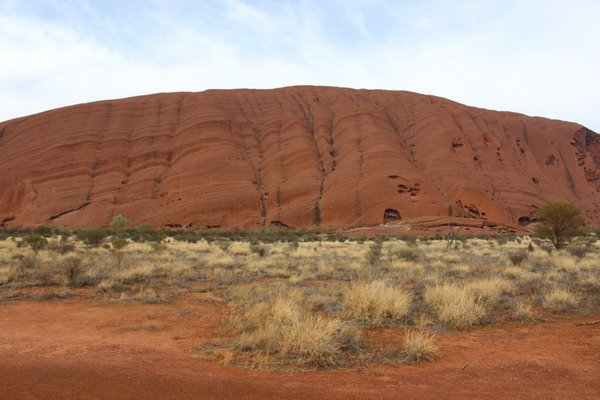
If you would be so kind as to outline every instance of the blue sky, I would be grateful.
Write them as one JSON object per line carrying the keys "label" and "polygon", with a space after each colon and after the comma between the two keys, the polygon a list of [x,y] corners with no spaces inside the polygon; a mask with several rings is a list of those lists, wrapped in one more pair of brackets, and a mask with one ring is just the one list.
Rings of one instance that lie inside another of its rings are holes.
{"label": "blue sky", "polygon": [[0,0],[0,121],[49,109],[82,102],[169,91],[198,91],[215,88],[269,88],[301,84],[407,90],[441,96],[470,105],[574,121],[600,133],[600,0],[438,1],[396,0],[321,1],[227,0],[222,1],[50,0]]}

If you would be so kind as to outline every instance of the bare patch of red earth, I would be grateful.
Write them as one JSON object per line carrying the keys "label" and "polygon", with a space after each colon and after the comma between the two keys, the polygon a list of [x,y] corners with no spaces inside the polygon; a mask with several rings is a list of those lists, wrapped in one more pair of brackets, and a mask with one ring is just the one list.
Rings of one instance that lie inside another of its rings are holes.
{"label": "bare patch of red earth", "polygon": [[[98,303],[79,299],[56,302],[19,301],[0,305],[0,399],[173,399],[324,398],[333,399],[400,398],[438,399],[443,398],[600,399],[600,324],[576,325],[587,321],[598,320],[599,316],[556,317],[553,322],[530,325],[507,324],[440,336],[441,354],[438,360],[430,363],[332,371],[283,373],[247,370],[193,357],[192,347],[207,340],[222,314],[222,307],[213,304],[175,303],[164,305],[131,305]],[[399,327],[376,331],[379,340],[393,344],[401,344],[403,332]]]}

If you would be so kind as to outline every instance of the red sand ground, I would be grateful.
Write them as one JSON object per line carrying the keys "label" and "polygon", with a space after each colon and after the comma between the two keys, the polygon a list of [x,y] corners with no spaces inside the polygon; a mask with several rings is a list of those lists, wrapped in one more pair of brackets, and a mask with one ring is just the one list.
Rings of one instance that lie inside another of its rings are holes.
{"label": "red sand ground", "polygon": [[136,224],[147,223],[160,227],[219,226],[223,228],[283,224],[296,227],[319,225],[340,228],[374,226],[390,220],[448,216],[449,205],[454,216],[506,225],[526,224],[534,210],[547,200],[562,199],[580,203],[589,224],[600,225],[600,135],[574,123],[470,107],[437,97],[401,91],[365,90],[307,86],[265,90],[212,90],[199,93],[169,93],[77,105],[0,123],[0,226],[33,226],[48,224],[71,228],[108,224],[114,215],[123,214]]}
{"label": "red sand ground", "polygon": [[[492,399],[600,399],[600,324],[579,326],[575,324],[597,320],[600,316],[556,318],[554,322],[531,325],[508,324],[441,336],[441,357],[430,363],[335,371],[284,373],[253,371],[193,358],[191,348],[207,339],[220,317],[221,309],[218,305],[185,303],[180,302],[166,305],[128,305],[104,304],[82,300],[68,300],[57,302],[35,302],[23,301],[0,304],[0,399],[251,399],[268,398],[302,399],[317,398],[337,399],[394,398],[435,399],[481,398]],[[371,334],[388,343],[401,343],[401,328],[388,328]],[[176,316],[182,310],[192,311],[192,316]]]}

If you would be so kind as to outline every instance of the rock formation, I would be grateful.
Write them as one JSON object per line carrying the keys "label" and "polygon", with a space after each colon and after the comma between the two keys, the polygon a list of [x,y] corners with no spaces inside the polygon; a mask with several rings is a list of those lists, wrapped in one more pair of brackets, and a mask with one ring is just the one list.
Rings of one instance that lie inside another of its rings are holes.
{"label": "rock formation", "polygon": [[230,228],[266,225],[359,227],[430,216],[454,216],[517,226],[531,223],[535,209],[548,199],[566,199],[580,204],[589,223],[600,225],[600,135],[574,123],[469,107],[438,97],[400,91],[360,90],[326,87],[291,87],[271,90],[210,90],[205,92],[160,94],[71,106],[0,123],[0,224],[7,226],[33,226],[42,224],[73,228],[108,224],[113,216],[121,213],[136,223],[148,223],[157,227],[215,227]]}

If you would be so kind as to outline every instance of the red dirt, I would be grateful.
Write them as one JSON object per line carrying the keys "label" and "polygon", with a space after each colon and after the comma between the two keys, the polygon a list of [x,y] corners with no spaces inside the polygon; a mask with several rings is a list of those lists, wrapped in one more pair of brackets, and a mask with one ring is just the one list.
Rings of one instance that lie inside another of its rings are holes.
{"label": "red dirt", "polygon": [[600,225],[600,136],[574,123],[468,107],[442,98],[401,91],[359,90],[325,87],[293,87],[270,90],[214,90],[198,93],[169,93],[78,105],[0,123],[0,223],[5,226],[34,226],[46,223],[69,228],[108,224],[113,216],[121,213],[136,223],[149,223],[159,227],[218,226],[225,228],[279,224],[294,226],[320,225],[341,228],[374,226],[396,218],[416,220],[417,228],[430,229],[437,217],[447,217],[450,205],[454,216],[471,219],[475,230],[487,223],[509,225],[526,224],[537,206],[550,199],[566,199],[580,204],[589,223]]}
{"label": "red dirt", "polygon": [[[600,316],[559,318],[555,322],[532,325],[506,325],[476,329],[440,337],[441,355],[437,361],[418,365],[391,366],[354,370],[287,373],[252,371],[194,358],[191,348],[207,339],[220,316],[220,306],[188,302],[163,305],[129,305],[103,304],[79,300],[56,302],[16,302],[0,304],[0,399],[58,398],[63,399],[154,399],[321,398],[359,399],[370,398],[408,398],[431,399],[447,398],[530,399],[595,399],[600,397],[600,325],[576,326],[578,322],[597,320]],[[372,332],[382,341],[398,344],[402,341],[401,328],[391,328]],[[193,315],[177,316],[177,311],[190,310]]]}

